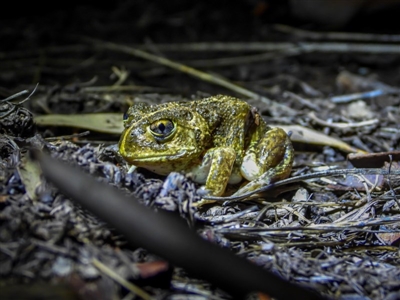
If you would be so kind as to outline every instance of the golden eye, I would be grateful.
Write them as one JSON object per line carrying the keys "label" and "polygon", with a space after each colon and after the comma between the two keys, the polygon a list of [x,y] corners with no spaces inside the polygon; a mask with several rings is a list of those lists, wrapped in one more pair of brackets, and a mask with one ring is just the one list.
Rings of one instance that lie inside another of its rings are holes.
{"label": "golden eye", "polygon": [[156,139],[161,139],[161,140],[168,137],[175,131],[175,127],[174,123],[170,120],[162,119],[164,120],[158,120],[154,122],[150,125],[150,130]]}

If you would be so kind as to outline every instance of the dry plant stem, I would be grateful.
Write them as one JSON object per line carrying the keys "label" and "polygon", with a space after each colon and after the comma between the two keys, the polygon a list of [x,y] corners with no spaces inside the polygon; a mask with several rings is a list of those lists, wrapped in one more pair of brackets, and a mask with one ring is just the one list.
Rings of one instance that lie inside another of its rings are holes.
{"label": "dry plant stem", "polygon": [[309,224],[313,223],[298,212],[292,208],[290,207],[285,207],[286,210],[291,214],[293,214],[297,216],[299,220],[300,220],[308,224]]}
{"label": "dry plant stem", "polygon": [[326,241],[316,242],[311,241],[303,242],[275,242],[276,245],[283,247],[306,247],[308,248],[313,247],[317,248],[318,247],[331,247],[343,245],[348,240],[337,240],[339,241],[330,242]]}
{"label": "dry plant stem", "polygon": [[105,265],[95,258],[93,259],[92,260],[92,264],[102,272],[120,284],[125,288],[135,295],[138,296],[143,299],[148,300],[152,299],[152,297],[147,293],[143,290],[139,288],[139,287],[128,281],[119,275],[114,271]]}
{"label": "dry plant stem", "polygon": [[180,63],[178,63],[163,57],[154,55],[141,50],[126,46],[90,38],[83,38],[87,41],[93,43],[96,47],[122,52],[154,62],[174,69],[183,72],[200,79],[214,84],[222,86],[244,96],[255,99],[260,99],[267,107],[271,108],[271,114],[276,110],[283,111],[289,114],[295,115],[297,113],[288,107],[272,101],[266,97],[260,95],[249,90],[234,84],[223,78],[214,76],[210,74],[193,68]]}
{"label": "dry plant stem", "polygon": [[[0,100],[0,103],[10,101],[29,92],[28,90],[24,90],[22,91],[12,95],[5,99]],[[37,83],[35,87],[31,93],[23,100],[18,103],[16,103],[16,105],[20,105],[29,100],[30,100],[30,98],[35,92],[39,84]]]}
{"label": "dry plant stem", "polygon": [[215,231],[221,233],[258,233],[260,236],[264,234],[267,235],[276,232],[290,233],[294,231],[311,234],[316,233],[328,233],[349,230],[362,232],[381,233],[399,232],[400,229],[393,230],[381,229],[377,230],[371,229],[367,229],[364,227],[369,227],[383,225],[398,224],[400,217],[398,214],[393,216],[389,216],[372,218],[353,221],[345,221],[338,223],[316,224],[309,224],[306,226],[292,226],[270,227],[243,227],[215,228]]}
{"label": "dry plant stem", "polygon": [[312,110],[319,111],[321,110],[319,106],[316,105],[309,100],[302,97],[296,94],[289,91],[285,91],[283,94],[284,97],[289,97],[297,101],[301,104]]}
{"label": "dry plant stem", "polygon": [[74,253],[66,249],[56,245],[36,239],[32,239],[32,243],[36,246],[45,249],[50,252],[53,253],[67,257],[71,257],[75,259],[77,259],[77,255]]}
{"label": "dry plant stem", "polygon": [[255,63],[259,63],[263,61],[268,61],[285,57],[294,56],[301,54],[302,50],[298,47],[291,48],[275,52],[268,52],[259,54],[243,56],[221,58],[215,59],[193,60],[186,62],[193,66],[199,66],[203,68],[206,67],[213,67],[230,66],[244,64]]}
{"label": "dry plant stem", "polygon": [[[356,52],[368,53],[370,49],[374,53],[400,53],[400,48],[396,45],[377,44],[333,43],[310,43],[306,42],[294,43],[287,42],[283,43],[255,42],[251,43],[209,43],[204,42],[200,43],[161,44],[157,44],[157,49],[164,52],[167,51],[181,52],[192,51],[196,52],[215,51],[241,52],[268,51],[286,51],[300,46],[301,54],[308,51],[331,52]],[[21,51],[14,51],[11,53],[0,52],[0,59],[6,59],[8,60],[16,58],[34,57],[45,54],[63,54],[80,52],[89,50],[91,46],[78,44],[59,47],[49,47],[35,50]],[[365,38],[365,41],[376,41],[374,38],[378,36],[378,41],[400,41],[399,35],[384,35],[366,34],[373,39]],[[135,45],[135,48],[142,49],[148,49],[148,45]],[[353,36],[348,40],[362,40],[362,38],[357,39],[350,33],[346,33]],[[384,36],[387,36],[389,40],[385,40]],[[364,34],[356,34],[360,37]],[[337,33],[342,35],[345,33]],[[334,38],[338,40],[341,38]]]}
{"label": "dry plant stem", "polygon": [[339,169],[322,171],[293,177],[282,180],[271,184],[256,190],[238,196],[224,197],[204,196],[203,199],[207,201],[207,200],[218,201],[232,201],[241,200],[255,194],[264,192],[273,189],[277,187],[310,179],[331,176],[352,175],[356,174],[365,175],[400,175],[400,170],[389,170],[378,168],[359,168],[357,169]]}
{"label": "dry plant stem", "polygon": [[379,200],[375,200],[377,201],[371,201],[361,207],[357,210],[353,210],[334,221],[334,224],[339,224],[346,221],[352,221],[359,220],[364,213],[369,209],[375,205],[377,205],[375,204],[381,201]]}
{"label": "dry plant stem", "polygon": [[[343,43],[338,43],[330,42],[326,43],[312,42],[296,42],[298,43],[282,42],[278,43],[268,42],[238,43],[220,43],[192,43],[188,44],[184,43],[174,44],[157,44],[157,47],[160,51],[167,52],[171,51],[176,52],[185,52],[189,51],[196,52],[217,51],[232,52],[248,52],[283,51],[297,46],[300,48],[302,53],[316,52],[329,53],[354,53],[377,54],[400,54],[400,48],[398,45],[376,44]],[[146,49],[146,45],[137,45],[136,48]]]}
{"label": "dry plant stem", "polygon": [[111,86],[113,86],[117,87],[122,85],[126,80],[129,76],[130,72],[125,69],[124,67],[120,68],[114,66],[110,69],[112,69],[113,73],[117,78],[117,81]]}
{"label": "dry plant stem", "polygon": [[273,26],[274,29],[284,33],[287,33],[295,35],[298,37],[311,39],[318,40],[324,39],[325,40],[343,40],[360,41],[383,42],[400,42],[400,35],[379,34],[361,33],[335,32],[319,32],[300,29],[285,25],[281,24],[277,24]]}
{"label": "dry plant stem", "polygon": [[[229,215],[206,216],[196,215],[200,218],[214,224],[219,223],[225,223],[233,221],[237,219],[250,219],[256,221],[260,221],[264,216],[270,219],[276,217],[280,218],[287,213],[288,210],[297,209],[310,206],[315,207],[328,208],[331,210],[326,210],[325,213],[327,215],[334,213],[345,208],[350,209],[361,209],[367,202],[360,204],[356,200],[352,203],[346,202],[347,203],[337,202],[323,202],[323,203],[312,201],[308,201],[296,203],[290,202],[266,202],[265,200],[260,204],[265,205],[258,211],[253,211],[253,206],[248,212],[247,209],[245,214],[241,212],[235,214]],[[378,201],[374,201],[374,204],[378,202],[383,202],[383,199]],[[350,215],[355,213],[357,213],[353,211],[348,214]],[[267,212],[270,210],[274,210],[274,212]],[[345,219],[347,217],[341,217]]]}
{"label": "dry plant stem", "polygon": [[327,127],[339,129],[355,128],[360,127],[368,126],[377,124],[379,121],[378,119],[374,119],[360,122],[352,123],[330,123],[318,118],[315,114],[314,112],[310,112],[308,115],[313,121],[320,125]]}
{"label": "dry plant stem", "polygon": [[47,141],[53,141],[66,140],[70,140],[74,138],[79,138],[90,134],[90,131],[86,131],[79,133],[75,134],[52,137],[48,137],[44,139]]}
{"label": "dry plant stem", "polygon": [[375,90],[361,93],[357,93],[332,97],[329,100],[335,103],[346,103],[357,100],[364,99],[368,99],[376,97],[390,93],[390,91],[388,91],[377,89],[379,90]]}
{"label": "dry plant stem", "polygon": [[0,100],[0,103],[13,100],[14,99],[29,92],[28,90],[24,90],[20,92],[19,92],[8,97],[4,99]]}
{"label": "dry plant stem", "polygon": [[122,86],[100,86],[84,87],[80,90],[83,92],[90,93],[109,93],[132,92],[167,92],[168,90],[164,88],[154,87],[148,86],[126,85]]}

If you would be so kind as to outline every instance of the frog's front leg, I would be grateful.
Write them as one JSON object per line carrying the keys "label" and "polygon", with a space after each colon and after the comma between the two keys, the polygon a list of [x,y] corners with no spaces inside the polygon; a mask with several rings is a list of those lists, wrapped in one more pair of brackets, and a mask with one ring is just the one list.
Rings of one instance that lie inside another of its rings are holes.
{"label": "frog's front leg", "polygon": [[205,188],[211,195],[216,196],[221,196],[224,192],[228,182],[231,176],[232,169],[236,158],[236,154],[233,148],[225,147],[219,147],[217,148],[213,148],[207,151],[207,152],[203,158],[201,165],[193,168],[190,172],[194,181],[201,183],[205,183]]}
{"label": "frog's front leg", "polygon": [[243,194],[254,190],[271,183],[288,177],[290,174],[294,157],[294,152],[292,144],[289,137],[283,129],[275,127],[267,131],[260,141],[253,141],[245,154],[241,167],[241,172],[243,177],[250,181],[249,183],[237,191],[233,196]]}

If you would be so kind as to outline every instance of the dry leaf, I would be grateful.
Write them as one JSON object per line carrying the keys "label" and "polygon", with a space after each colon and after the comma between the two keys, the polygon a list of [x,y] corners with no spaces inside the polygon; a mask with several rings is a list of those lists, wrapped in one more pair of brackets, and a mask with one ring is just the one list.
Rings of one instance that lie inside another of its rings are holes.
{"label": "dry leaf", "polygon": [[37,188],[41,181],[40,177],[41,173],[40,167],[36,161],[29,159],[27,155],[21,156],[21,164],[17,167],[19,175],[25,187],[26,193],[28,194],[29,198],[33,200],[38,200],[35,192]]}
{"label": "dry leaf", "polygon": [[355,148],[344,142],[338,139],[329,136],[317,131],[298,125],[290,125],[286,126],[279,126],[287,132],[292,131],[291,139],[292,141],[302,143],[317,145],[322,146],[328,146],[333,147],[345,152],[350,153],[366,153],[365,151]]}
{"label": "dry leaf", "polygon": [[[371,153],[367,153],[349,154],[347,158],[350,163],[355,167],[360,168],[380,168],[385,166],[385,161],[386,163],[393,162],[400,162],[400,151],[396,150],[387,152]],[[398,163],[395,167],[399,167]]]}
{"label": "dry leaf", "polygon": [[69,115],[65,114],[56,114],[36,116],[34,119],[36,124],[40,126],[59,126],[80,128],[98,132],[113,134],[121,134],[123,130],[123,122],[121,113],[97,113],[95,114],[73,114]]}

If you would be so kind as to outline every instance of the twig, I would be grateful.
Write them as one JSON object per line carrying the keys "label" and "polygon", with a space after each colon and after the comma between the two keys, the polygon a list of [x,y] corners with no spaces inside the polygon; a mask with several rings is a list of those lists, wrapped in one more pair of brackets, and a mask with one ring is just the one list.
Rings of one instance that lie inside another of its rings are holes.
{"label": "twig", "polygon": [[142,289],[122,277],[114,271],[95,258],[92,259],[92,264],[102,272],[106,275],[111,278],[125,288],[135,295],[139,296],[143,299],[148,300],[152,299],[152,297]]}
{"label": "twig", "polygon": [[387,94],[389,93],[389,91],[379,90],[374,90],[372,91],[364,92],[338,96],[331,97],[330,100],[331,101],[335,103],[347,103],[355,100],[366,99],[372,98]]}
{"label": "twig", "polygon": [[81,88],[82,93],[83,92],[90,93],[104,93],[125,92],[129,92],[133,91],[138,92],[149,92],[147,91],[156,92],[166,92],[169,90],[165,88],[146,86],[128,85],[123,85],[125,86],[99,86],[85,87]]}
{"label": "twig", "polygon": [[130,73],[125,67],[119,68],[115,66],[114,66],[110,69],[112,69],[113,73],[117,78],[117,81],[112,85],[116,87],[117,87],[122,85],[126,80],[129,76]]}
{"label": "twig", "polygon": [[350,40],[355,41],[388,42],[400,42],[400,35],[379,34],[363,33],[336,32],[319,32],[300,29],[285,25],[281,24],[277,24],[272,27],[276,30],[285,33],[289,33],[297,36],[301,38],[307,38],[317,40],[323,39],[328,40]]}
{"label": "twig", "polygon": [[179,63],[173,61],[163,57],[154,55],[138,49],[110,42],[89,38],[84,38],[84,40],[92,43],[100,48],[121,52],[136,56],[177,70],[211,83],[222,86],[245,96],[255,99],[259,99],[265,103],[268,108],[271,108],[272,115],[276,109],[283,111],[294,116],[296,112],[287,106],[274,102],[266,97],[260,95],[230,82],[224,78],[213,76],[213,75]]}
{"label": "twig", "polygon": [[[377,54],[400,54],[400,49],[399,45],[378,44],[366,43],[362,44],[358,43],[338,43],[330,42],[326,43],[314,42],[299,42],[295,43],[289,42],[272,43],[274,42],[232,43],[207,43],[194,43],[164,44],[157,44],[157,48],[161,51],[166,52],[185,52],[189,51],[194,52],[212,52],[216,51],[233,52],[248,52],[283,51],[297,46],[301,49],[302,53],[314,52],[331,53],[354,53]],[[136,45],[136,49],[145,49],[145,45]]]}
{"label": "twig", "polygon": [[46,141],[50,141],[65,140],[71,140],[73,138],[82,137],[90,134],[90,131],[85,131],[83,132],[69,135],[57,136],[53,137],[49,137],[45,138]]}
{"label": "twig", "polygon": [[243,56],[230,57],[226,57],[215,59],[211,59],[193,60],[186,62],[193,66],[199,66],[203,68],[206,67],[213,67],[230,66],[243,64],[254,63],[259,63],[263,61],[267,61],[275,59],[275,60],[280,58],[299,55],[303,52],[299,47],[295,46],[293,48],[283,49],[285,50],[271,52],[267,52],[259,54]]}
{"label": "twig", "polygon": [[370,175],[400,175],[400,170],[390,170],[390,173],[388,170],[377,168],[359,168],[357,169],[340,169],[328,170],[297,176],[285,179],[268,185],[258,189],[241,195],[225,197],[204,196],[203,199],[204,203],[199,204],[201,205],[207,203],[207,201],[213,202],[218,201],[235,201],[244,199],[254,194],[261,193],[275,188],[281,186],[310,179],[331,176],[351,175],[355,174]]}
{"label": "twig", "polygon": [[296,94],[289,91],[285,91],[283,94],[283,97],[287,98],[288,97],[293,99],[299,102],[299,103],[312,110],[319,111],[320,111],[320,107],[309,100],[302,97]]}
{"label": "twig", "polygon": [[380,200],[376,200],[378,201],[370,201],[368,202],[359,209],[357,210],[353,210],[347,213],[334,221],[333,224],[340,224],[344,222],[359,220],[362,216],[364,214]]}
{"label": "twig", "polygon": [[0,103],[10,101],[29,92],[28,90],[24,90],[22,91],[21,91],[10,96],[4,99],[0,100]]}
{"label": "twig", "polygon": [[[22,91],[12,95],[5,99],[0,100],[0,103],[5,102],[7,102],[25,94],[29,92],[28,90],[24,90]],[[39,84],[37,83],[35,87],[31,93],[23,100],[18,103],[14,104],[16,105],[20,105],[29,100],[30,100],[30,98],[35,92]]]}
{"label": "twig", "polygon": [[365,121],[360,122],[348,123],[333,123],[327,122],[317,117],[314,112],[310,112],[308,115],[312,120],[318,124],[323,126],[328,127],[339,129],[355,128],[373,125],[379,123],[379,119],[373,119]]}
{"label": "twig", "polygon": [[[250,43],[246,42],[222,43],[214,42],[212,43],[203,42],[199,43],[158,44],[156,44],[158,50],[164,52],[212,52],[216,51],[233,52],[256,52],[279,51],[287,51],[296,48],[300,49],[301,53],[305,53],[311,51],[336,53],[334,52],[345,53],[357,52],[364,53],[387,53],[400,54],[400,47],[397,45],[378,44],[342,43],[326,43],[300,42],[296,43],[288,42],[282,42],[278,43],[272,42],[254,42]],[[69,53],[78,52],[90,49],[90,46],[80,45],[81,44],[58,47],[49,47],[36,50],[22,51],[14,51],[10,53],[0,52],[0,59],[6,59],[36,56],[46,53],[62,54]],[[138,49],[148,49],[148,45],[141,44],[133,46]],[[394,35],[395,39],[398,36]]]}
{"label": "twig", "polygon": [[298,231],[304,232],[315,233],[349,230],[378,233],[396,232],[400,232],[400,229],[389,229],[391,230],[383,229],[376,230],[372,229],[364,229],[364,227],[368,227],[382,225],[395,224],[400,221],[400,215],[394,215],[392,216],[388,216],[365,219],[353,221],[345,221],[340,223],[322,224],[310,224],[306,226],[261,227],[242,227],[238,228],[232,227],[219,229],[215,227],[215,231],[219,233],[226,233],[230,234],[243,233],[260,233],[258,234],[266,233]]}

